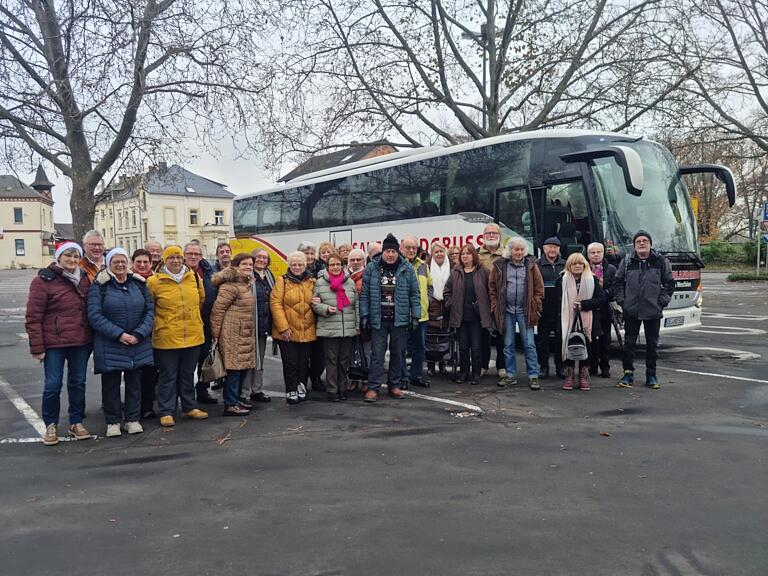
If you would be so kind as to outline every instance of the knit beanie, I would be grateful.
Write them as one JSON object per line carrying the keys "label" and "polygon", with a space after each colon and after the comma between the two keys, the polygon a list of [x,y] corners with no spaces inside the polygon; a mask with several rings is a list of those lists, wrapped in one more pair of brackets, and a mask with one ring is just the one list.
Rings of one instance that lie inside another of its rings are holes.
{"label": "knit beanie", "polygon": [[125,256],[127,260],[131,260],[126,250],[120,247],[116,247],[109,251],[105,258],[107,270],[109,268],[112,258],[117,255],[121,255]]}
{"label": "knit beanie", "polygon": [[183,258],[183,252],[181,247],[173,245],[174,246],[169,246],[163,251],[162,256],[162,262],[165,263],[169,257],[175,255],[179,256]]}
{"label": "knit beanie", "polygon": [[637,231],[633,237],[633,244],[634,244],[638,237],[644,237],[648,238],[650,245],[651,243],[652,246],[653,242],[651,235],[646,231],[641,229]]}
{"label": "knit beanie", "polygon": [[58,261],[61,255],[65,252],[69,250],[74,249],[78,252],[82,259],[83,254],[83,250],[80,245],[74,242],[69,241],[61,244],[55,251],[54,256],[56,261]]}
{"label": "knit beanie", "polygon": [[382,252],[389,249],[393,249],[399,252],[399,243],[397,239],[392,235],[394,234],[389,233],[382,243]]}

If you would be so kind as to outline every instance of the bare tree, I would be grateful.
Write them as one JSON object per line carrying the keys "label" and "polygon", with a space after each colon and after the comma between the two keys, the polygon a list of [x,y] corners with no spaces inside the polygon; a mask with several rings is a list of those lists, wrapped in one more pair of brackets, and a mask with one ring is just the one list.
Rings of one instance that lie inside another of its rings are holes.
{"label": "bare tree", "polygon": [[286,4],[286,21],[280,58],[283,70],[274,92],[279,104],[263,126],[269,137],[264,144],[283,150],[310,151],[353,139],[373,140],[384,136],[397,145],[416,146],[438,141],[449,143],[492,136],[512,131],[571,126],[627,129],[649,113],[658,114],[684,80],[683,66],[666,52],[668,24],[663,0],[628,2],[607,0],[295,0]]}
{"label": "bare tree", "polygon": [[226,121],[228,128],[237,129],[251,116],[261,88],[258,72],[259,37],[256,32],[265,29],[265,19],[255,0],[218,0],[210,3],[200,0],[62,0],[58,7],[54,0],[4,0],[0,5],[0,134],[6,163],[15,165],[42,157],[71,180],[72,193],[70,205],[77,237],[93,225],[94,189],[105,176],[126,161],[169,151],[169,144],[179,149],[188,138],[215,140],[217,122]]}
{"label": "bare tree", "polygon": [[768,153],[768,66],[768,0],[711,0],[704,2],[685,3],[675,20],[679,35],[687,38],[684,49],[675,51],[681,64],[686,66],[691,81],[684,84],[683,89],[699,101],[691,113],[727,135],[750,138],[759,148]]}

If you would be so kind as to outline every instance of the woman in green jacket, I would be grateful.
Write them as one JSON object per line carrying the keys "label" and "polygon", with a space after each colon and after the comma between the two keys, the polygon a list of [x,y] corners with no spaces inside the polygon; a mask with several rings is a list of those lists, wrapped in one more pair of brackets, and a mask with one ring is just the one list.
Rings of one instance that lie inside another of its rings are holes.
{"label": "woman in green jacket", "polygon": [[348,384],[347,371],[354,338],[358,334],[359,317],[357,293],[355,283],[344,270],[341,255],[334,253],[327,258],[327,269],[319,272],[312,301],[312,307],[317,317],[317,336],[322,338],[325,361],[328,399],[334,402],[347,399],[347,388]]}

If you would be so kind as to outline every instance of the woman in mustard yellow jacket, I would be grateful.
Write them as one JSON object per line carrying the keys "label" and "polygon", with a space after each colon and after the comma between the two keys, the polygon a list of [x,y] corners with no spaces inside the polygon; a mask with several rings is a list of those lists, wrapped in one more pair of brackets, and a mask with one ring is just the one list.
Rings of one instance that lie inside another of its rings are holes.
{"label": "woman in mustard yellow jacket", "polygon": [[307,262],[305,254],[297,251],[288,255],[289,270],[285,275],[278,277],[270,296],[270,309],[272,316],[273,338],[279,345],[283,363],[283,371],[286,390],[286,399],[288,404],[296,404],[306,399],[307,395],[305,384],[308,373],[312,341],[316,341],[315,316],[310,306],[316,279],[307,269]]}
{"label": "woman in mustard yellow jacket", "polygon": [[203,324],[200,311],[205,298],[203,283],[196,273],[184,264],[182,249],[178,246],[170,246],[164,250],[162,257],[163,264],[157,273],[148,278],[147,285],[155,304],[155,319],[152,336],[155,364],[159,372],[156,396],[160,415],[160,425],[167,427],[174,426],[177,398],[181,400],[182,412],[188,417],[194,419],[205,419],[209,415],[197,407],[194,388],[194,374],[200,354],[200,347],[204,342]]}

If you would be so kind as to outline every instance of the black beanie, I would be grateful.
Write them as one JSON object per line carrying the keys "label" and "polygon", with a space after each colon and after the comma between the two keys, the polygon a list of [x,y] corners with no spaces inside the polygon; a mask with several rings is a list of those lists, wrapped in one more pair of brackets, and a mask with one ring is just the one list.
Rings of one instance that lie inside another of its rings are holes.
{"label": "black beanie", "polygon": [[399,252],[399,244],[397,239],[390,233],[389,233],[382,243],[382,251],[389,249],[393,249]]}
{"label": "black beanie", "polygon": [[633,237],[633,244],[634,244],[637,238],[642,236],[648,238],[650,245],[651,243],[652,246],[653,242],[651,235],[646,231],[641,229],[637,231]]}

